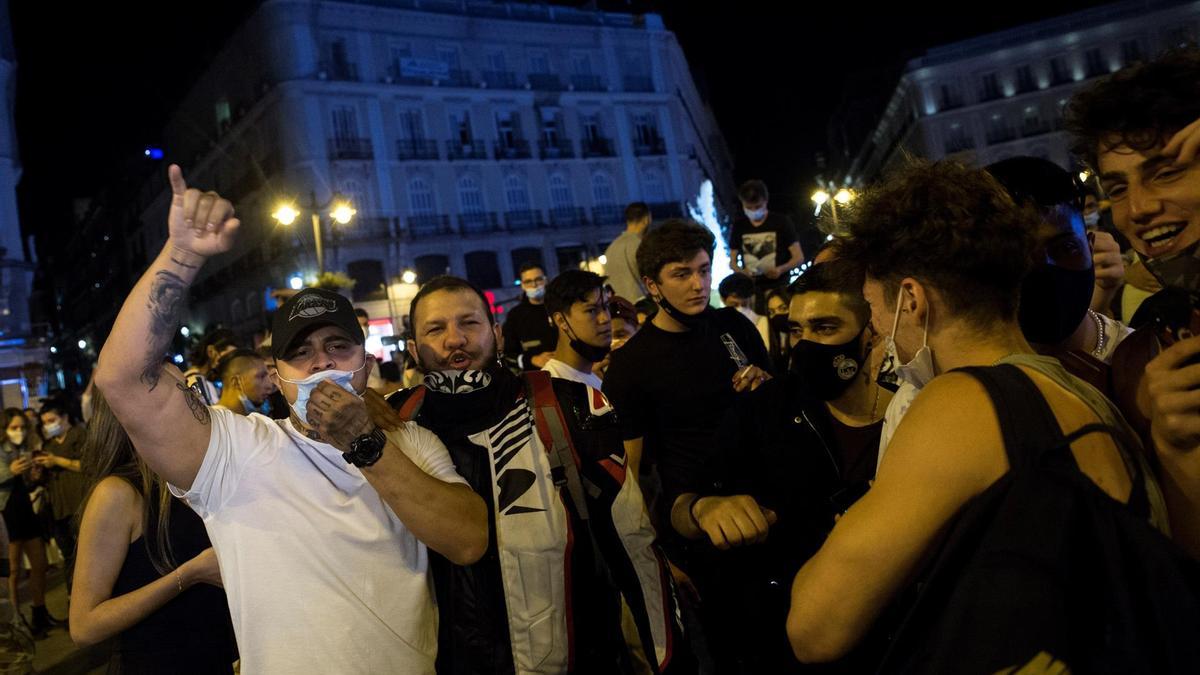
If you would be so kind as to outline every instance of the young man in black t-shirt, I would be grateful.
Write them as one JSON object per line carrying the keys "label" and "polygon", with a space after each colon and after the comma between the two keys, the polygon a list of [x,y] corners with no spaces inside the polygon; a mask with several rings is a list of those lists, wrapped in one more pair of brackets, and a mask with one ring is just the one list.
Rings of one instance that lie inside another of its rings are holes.
{"label": "young man in black t-shirt", "polygon": [[755,311],[765,315],[765,297],[768,291],[786,286],[790,272],[805,260],[793,222],[786,215],[768,212],[768,191],[764,182],[755,179],[745,182],[738,190],[744,216],[736,217],[733,223],[729,242],[731,262],[734,271],[745,274],[755,279],[756,297]]}
{"label": "young man in black t-shirt", "polygon": [[519,277],[524,296],[519,304],[511,310],[503,325],[504,342],[503,347],[504,357],[521,370],[537,370],[542,368],[552,357],[557,344],[558,332],[550,320],[544,302],[547,279],[543,268],[535,263],[526,263],[519,269]]}

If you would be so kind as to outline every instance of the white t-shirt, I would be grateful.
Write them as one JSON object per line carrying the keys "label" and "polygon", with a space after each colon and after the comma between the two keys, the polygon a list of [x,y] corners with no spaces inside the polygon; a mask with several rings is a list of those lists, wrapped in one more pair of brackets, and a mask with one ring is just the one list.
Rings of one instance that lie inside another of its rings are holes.
{"label": "white t-shirt", "polygon": [[[190,491],[170,488],[202,517],[219,562],[241,656],[242,671],[245,675],[311,673],[433,673],[437,644],[437,617],[425,546],[413,536],[361,474],[331,445],[313,442],[295,430],[290,420],[279,423],[257,413],[243,417],[221,408],[211,408],[211,436],[206,455]],[[421,469],[439,480],[463,484],[443,444],[429,431],[410,423],[388,437]]]}
{"label": "white t-shirt", "polygon": [[551,358],[541,370],[551,373],[552,377],[583,383],[597,390],[602,389],[602,381],[596,374],[590,371],[580,371],[557,359]]}

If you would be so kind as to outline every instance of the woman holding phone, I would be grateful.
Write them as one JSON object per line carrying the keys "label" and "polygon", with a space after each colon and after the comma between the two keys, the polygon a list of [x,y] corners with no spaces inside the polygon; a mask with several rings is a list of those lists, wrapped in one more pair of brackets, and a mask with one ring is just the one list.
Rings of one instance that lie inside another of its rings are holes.
{"label": "woman holding phone", "polygon": [[37,637],[43,637],[49,628],[61,623],[51,617],[45,606],[45,596],[47,565],[45,542],[42,537],[42,532],[31,505],[29,484],[38,481],[43,469],[35,464],[32,454],[38,450],[35,436],[23,411],[16,408],[7,408],[3,413],[6,434],[2,442],[3,459],[0,463],[0,506],[9,537],[8,559],[9,563],[8,586],[9,596],[15,608],[19,608],[18,585],[23,557],[28,559],[30,567],[30,588],[32,604],[31,632]]}

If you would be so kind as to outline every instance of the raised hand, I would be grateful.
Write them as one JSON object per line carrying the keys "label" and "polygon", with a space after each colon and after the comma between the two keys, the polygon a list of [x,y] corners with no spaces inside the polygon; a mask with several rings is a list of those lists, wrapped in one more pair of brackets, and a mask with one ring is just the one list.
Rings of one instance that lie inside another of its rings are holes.
{"label": "raised hand", "polygon": [[172,199],[168,216],[169,235],[170,243],[179,250],[204,259],[231,250],[240,221],[234,217],[234,209],[231,203],[214,192],[204,192],[187,186],[179,165],[172,164],[167,171],[172,191]]}
{"label": "raised hand", "polygon": [[344,452],[348,452],[352,441],[360,436],[371,432],[374,426],[366,404],[363,399],[327,380],[321,382],[313,389],[307,404],[307,419],[310,425],[319,435],[321,440]]}

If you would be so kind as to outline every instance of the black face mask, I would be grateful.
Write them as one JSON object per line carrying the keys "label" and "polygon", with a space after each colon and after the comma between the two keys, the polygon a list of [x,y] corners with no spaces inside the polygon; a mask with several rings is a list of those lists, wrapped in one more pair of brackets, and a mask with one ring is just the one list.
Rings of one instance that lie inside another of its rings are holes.
{"label": "black face mask", "polygon": [[785,314],[779,315],[770,316],[768,320],[769,324],[770,330],[777,333],[787,333],[790,329],[788,316]]}
{"label": "black face mask", "polygon": [[704,328],[708,324],[709,316],[712,311],[711,306],[706,306],[701,313],[694,315],[690,315],[683,312],[676,308],[666,300],[665,296],[660,295],[656,300],[660,307],[670,316],[690,330],[699,330]]}
{"label": "black face mask", "polygon": [[564,323],[566,324],[566,329],[569,339],[569,346],[584,359],[592,363],[597,363],[601,361],[608,355],[611,350],[611,345],[599,346],[595,346],[584,342],[578,339],[566,318],[563,316]]}
{"label": "black face mask", "polygon": [[828,345],[805,340],[800,341],[791,349],[789,371],[800,378],[802,386],[815,398],[826,401],[834,400],[843,394],[853,382],[864,364],[863,351],[861,342],[863,331],[844,344]]}
{"label": "black face mask", "polygon": [[1018,316],[1019,324],[1026,339],[1032,343],[1044,345],[1056,345],[1064,341],[1076,331],[1086,314],[1091,302],[1094,284],[1094,267],[1083,270],[1071,270],[1054,265],[1040,264],[1034,267],[1023,282]]}

